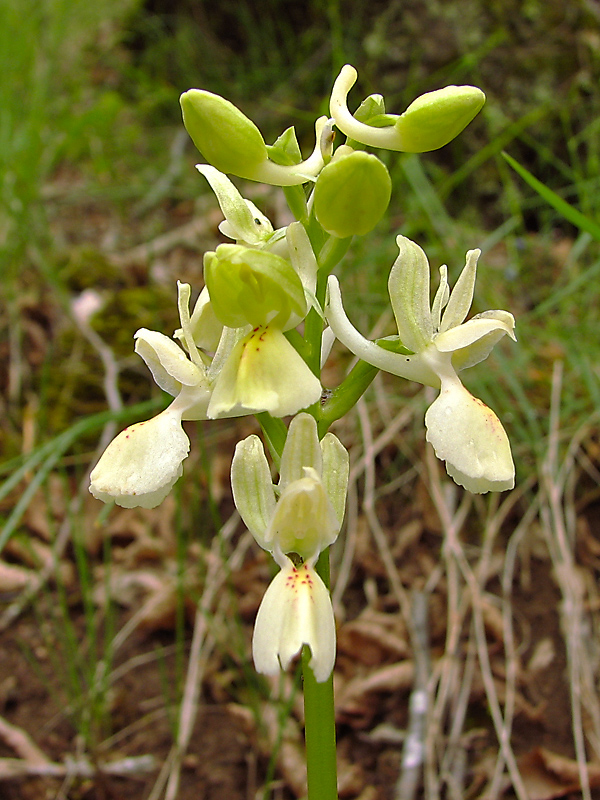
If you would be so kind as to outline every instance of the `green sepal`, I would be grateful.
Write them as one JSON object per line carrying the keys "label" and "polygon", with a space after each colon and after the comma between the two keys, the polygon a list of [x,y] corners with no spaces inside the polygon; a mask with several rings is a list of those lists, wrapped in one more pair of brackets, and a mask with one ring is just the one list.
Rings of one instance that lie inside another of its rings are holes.
{"label": "green sepal", "polygon": [[[273,162],[285,166],[291,166],[301,163],[302,156],[296,135],[295,129],[292,125],[271,145],[267,145],[267,150],[269,157]],[[296,220],[304,220],[307,214],[306,193],[302,185],[282,187],[289,207]]]}
{"label": "green sepal", "polygon": [[[371,125],[374,118],[378,118],[385,115],[385,105],[383,95],[376,94],[367,96],[356,111],[354,116],[360,122]],[[346,144],[356,150],[364,149],[365,145],[351,138],[347,138]],[[394,118],[389,124],[394,124],[395,120]]]}
{"label": "green sepal", "polygon": [[291,126],[283,132],[272,145],[267,145],[267,152],[270,159],[276,163],[285,166],[291,166],[301,163],[302,159],[302,154],[296,136],[295,128]]}
{"label": "green sepal", "polygon": [[379,94],[374,94],[366,97],[356,111],[354,115],[356,119],[367,124],[371,124],[371,120],[375,117],[385,115],[385,104],[383,96]]}

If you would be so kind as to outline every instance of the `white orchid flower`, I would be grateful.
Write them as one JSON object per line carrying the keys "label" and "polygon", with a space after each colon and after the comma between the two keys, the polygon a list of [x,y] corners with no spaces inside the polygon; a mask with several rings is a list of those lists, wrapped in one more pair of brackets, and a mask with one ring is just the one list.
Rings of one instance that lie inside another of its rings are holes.
{"label": "white orchid flower", "polygon": [[153,508],[162,502],[182,473],[182,462],[188,455],[190,442],[182,427],[182,419],[206,419],[211,394],[209,370],[210,358],[199,349],[203,344],[212,345],[221,335],[223,327],[210,312],[207,292],[201,293],[191,318],[189,312],[190,284],[178,283],[178,303],[182,328],[175,334],[182,340],[187,353],[173,340],[161,333],[144,329],[138,330],[135,335],[135,350],[144,359],[159,387],[176,398],[167,409],[152,419],[132,425],[120,433],[108,446],[91,474],[90,491],[95,497],[106,502],[112,499],[120,506]]}
{"label": "white orchid flower", "polygon": [[232,464],[231,478],[235,504],[244,522],[260,546],[271,553],[281,569],[268,588],[258,612],[253,639],[253,657],[257,671],[276,675],[280,668],[286,669],[305,644],[311,649],[311,667],[318,682],[326,680],[332,671],[335,659],[335,623],[329,592],[314,567],[320,553],[336,540],[343,520],[349,468],[347,451],[335,436],[329,433],[319,442],[315,418],[302,412],[292,420],[281,460],[280,479],[277,487],[273,486],[269,467],[260,438],[253,435],[238,443]]}
{"label": "white orchid flower", "polygon": [[479,249],[467,252],[466,264],[452,292],[449,291],[446,266],[440,267],[440,286],[430,307],[430,271],[427,257],[420,247],[404,237],[398,236],[399,255],[392,268],[388,284],[391,302],[398,328],[400,349],[390,342],[395,352],[366,339],[352,326],[343,309],[338,281],[334,276],[329,277],[326,317],[336,337],[361,359],[385,371],[440,389],[440,394],[426,413],[427,440],[432,444],[438,457],[446,462],[447,471],[456,482],[475,494],[491,490],[502,491],[514,487],[514,467],[508,438],[496,414],[465,389],[456,373],[487,358],[494,345],[506,334],[514,340],[514,317],[509,312],[498,310],[484,312],[465,322],[473,297]]}
{"label": "white orchid flower", "polygon": [[[135,350],[145,362],[159,387],[175,398],[168,408],[152,419],[129,426],[108,445],[90,476],[90,492],[105,503],[113,499],[119,506],[153,508],[163,501],[183,471],[182,463],[189,453],[190,442],[182,426],[182,420],[206,420],[215,381],[242,334],[225,328],[214,316],[206,288],[202,291],[190,317],[189,304],[191,290],[189,284],[178,282],[178,306],[182,326],[174,335],[181,341],[183,348],[164,334],[143,328],[135,333]],[[235,415],[246,412],[237,410]]]}
{"label": "white orchid flower", "polygon": [[290,226],[290,249],[297,265],[265,249],[257,249],[231,244],[223,244],[204,256],[204,276],[215,314],[224,325],[239,330],[240,336],[217,377],[208,409],[209,418],[266,411],[275,416],[286,416],[308,407],[319,400],[322,391],[320,381],[285,336],[285,332],[294,328],[303,320],[309,307],[308,297],[316,280],[316,261],[313,267],[297,253],[305,244],[312,255],[312,250],[303,229]]}

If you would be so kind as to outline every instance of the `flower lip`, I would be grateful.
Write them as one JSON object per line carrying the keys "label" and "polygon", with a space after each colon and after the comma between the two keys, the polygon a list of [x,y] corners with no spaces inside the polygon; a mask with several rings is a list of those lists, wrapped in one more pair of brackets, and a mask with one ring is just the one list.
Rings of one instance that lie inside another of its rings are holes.
{"label": "flower lip", "polygon": [[438,458],[445,461],[448,474],[459,484],[473,493],[484,493],[490,491],[503,491],[514,487],[515,471],[508,438],[500,421],[494,412],[481,401],[466,390],[458,378],[442,381],[442,392],[426,412],[425,421],[427,431],[426,438],[433,446]]}
{"label": "flower lip", "polygon": [[298,353],[288,341],[282,331],[268,326],[263,326],[255,329],[238,341],[216,379],[208,409],[208,418],[265,411],[277,417],[293,414],[317,401],[321,395],[321,384]]}
{"label": "flower lip", "polygon": [[96,498],[106,502],[113,500],[119,505],[126,508],[138,507],[153,508],[162,502],[182,473],[182,462],[188,456],[190,441],[181,426],[181,414],[172,406],[150,420],[132,425],[120,433],[107,447],[90,476],[90,491]]}
{"label": "flower lip", "polygon": [[290,559],[283,555],[282,567],[267,589],[257,615],[252,642],[253,658],[257,671],[269,675],[277,675],[280,669],[287,669],[295,656],[299,654],[304,644],[311,648],[310,666],[318,682],[324,682],[332,672],[335,661],[335,622],[329,592],[311,563],[307,562],[296,567]]}

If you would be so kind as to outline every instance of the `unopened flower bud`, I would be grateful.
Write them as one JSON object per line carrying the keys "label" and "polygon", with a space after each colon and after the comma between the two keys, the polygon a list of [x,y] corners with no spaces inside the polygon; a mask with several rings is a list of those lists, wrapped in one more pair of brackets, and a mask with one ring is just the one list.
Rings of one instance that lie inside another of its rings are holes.
{"label": "unopened flower bud", "polygon": [[232,244],[223,244],[218,246],[216,251],[206,252],[204,259],[204,276],[215,315],[224,326],[235,328],[250,325],[254,327],[270,324],[281,330],[286,330],[288,323],[298,324],[305,314],[307,309],[304,291],[300,278],[288,261],[273,253]]}
{"label": "unopened flower bud", "polygon": [[395,130],[404,152],[420,153],[439,149],[454,139],[473,119],[485,104],[485,94],[479,89],[472,86],[449,86],[444,88],[424,94],[417,98],[395,122]]}
{"label": "unopened flower bud", "polygon": [[362,105],[353,117],[346,104],[348,92],[357,80],[356,70],[349,65],[344,65],[331,91],[330,112],[338,128],[351,140],[375,147],[404,152],[426,152],[440,148],[456,137],[472,120],[485,104],[485,94],[474,86],[450,86],[419,96],[401,116],[385,114],[377,96]]}
{"label": "unopened flower bud", "polygon": [[391,181],[387,168],[375,155],[360,151],[355,151],[348,154],[336,155],[330,163],[323,168],[316,182],[314,193],[314,210],[317,220],[328,233],[339,238],[346,238],[354,234],[363,235],[372,230],[382,217],[388,206],[391,194]]}
{"label": "unopened flower bud", "polygon": [[190,89],[181,95],[180,101],[184,124],[195,145],[209,163],[222,172],[253,179],[256,169],[267,160],[267,148],[261,133],[254,123],[233,104],[220,96],[204,90]]}
{"label": "unopened flower bud", "polygon": [[298,157],[299,149],[293,132],[283,135],[274,146],[268,148],[257,126],[232,103],[216,94],[201,89],[190,89],[180,96],[184,124],[195,145],[209,163],[221,172],[273,185],[286,186],[300,185],[314,179],[324,164],[321,148],[321,135],[327,124],[327,117],[320,117],[315,124],[316,143],[312,155],[303,161]]}

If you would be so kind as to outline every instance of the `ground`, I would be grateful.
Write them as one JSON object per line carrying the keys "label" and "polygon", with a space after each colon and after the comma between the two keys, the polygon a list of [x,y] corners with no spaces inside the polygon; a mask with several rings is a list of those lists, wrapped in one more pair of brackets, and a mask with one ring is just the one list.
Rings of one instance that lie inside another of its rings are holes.
{"label": "ground", "polygon": [[[112,511],[103,535],[111,540],[112,630],[121,634],[104,684],[91,653],[90,615],[76,573],[82,562],[68,547],[61,560],[64,596],[50,582],[16,620],[1,623],[0,697],[3,723],[27,734],[43,755],[42,773],[48,764],[63,764],[81,754],[94,776],[22,777],[2,780],[3,798],[149,798],[172,748],[180,708],[181,682],[194,625],[194,605],[202,606],[213,580],[215,591],[200,660],[202,684],[198,701],[187,708],[196,715],[182,762],[178,799],[254,797],[271,773],[270,790],[280,797],[302,796],[304,785],[301,749],[301,708],[291,680],[265,682],[254,677],[249,648],[253,618],[270,573],[267,561],[238,524],[219,558],[224,575],[197,579],[220,548],[194,543],[186,561],[186,577],[176,582],[175,537],[164,534],[174,523],[176,504],[170,501],[160,512]],[[427,671],[432,714],[424,741],[439,784],[449,784],[448,772],[464,787],[464,797],[486,797],[499,749],[489,702],[515,709],[510,740],[529,798],[579,797],[567,658],[559,589],[542,531],[513,550],[515,509],[508,510],[494,541],[482,542],[471,522],[454,554],[433,503],[418,479],[409,479],[402,489],[377,500],[381,529],[372,534],[369,514],[350,512],[345,537],[334,552],[334,575],[346,582],[338,612],[338,654],[335,674],[341,796],[392,800],[399,775],[410,694],[419,678],[414,669]],[[98,646],[106,620],[106,553],[91,536],[86,551]],[[593,582],[596,568],[595,508],[580,508],[579,575]],[[5,728],[1,757],[24,759],[31,771],[36,763],[28,749]],[[412,641],[406,623],[418,597],[427,599],[427,614]],[[153,762],[130,762],[119,776],[104,774],[102,765],[150,754]],[[291,717],[279,726],[277,698],[290,697]],[[393,439],[378,454],[379,465],[396,458]],[[593,707],[584,707],[583,730],[593,732]],[[592,659],[597,649],[579,641],[578,657]],[[69,648],[66,625],[82,651],[80,660]],[[344,572],[345,548],[355,551],[351,571]],[[593,625],[598,606],[586,609],[581,619]],[[239,565],[226,566],[224,552],[238,554]],[[449,491],[445,478],[434,462],[436,480]],[[508,777],[500,783],[507,797],[513,796]],[[19,598],[6,594],[4,612]],[[184,618],[178,621],[178,585]],[[600,775],[591,765],[592,784]],[[240,671],[248,677],[248,687],[241,682]],[[412,505],[402,503],[412,493]],[[226,497],[221,508],[231,510]]]}

